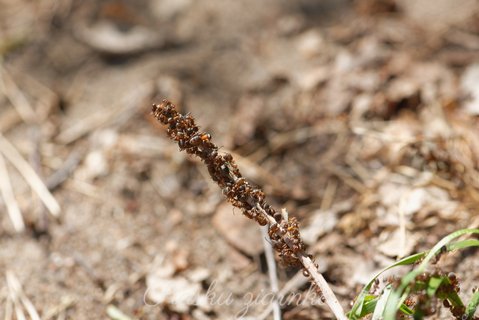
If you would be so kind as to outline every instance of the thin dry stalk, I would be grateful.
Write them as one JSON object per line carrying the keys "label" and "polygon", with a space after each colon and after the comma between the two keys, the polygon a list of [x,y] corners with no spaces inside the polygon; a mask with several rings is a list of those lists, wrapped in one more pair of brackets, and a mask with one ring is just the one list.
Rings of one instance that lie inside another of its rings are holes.
{"label": "thin dry stalk", "polygon": [[0,87],[2,87],[5,94],[11,103],[23,120],[27,123],[34,123],[36,120],[35,112],[25,96],[15,83],[12,78],[7,71],[7,70],[0,66]]}
{"label": "thin dry stalk", "polygon": [[43,318],[44,320],[55,319],[60,319],[64,318],[64,314],[66,310],[73,306],[76,302],[75,298],[69,297],[64,297],[59,305],[55,306],[55,307],[44,314],[43,313]]}
{"label": "thin dry stalk", "polygon": [[15,303],[13,303],[16,319],[19,320],[27,320],[27,319],[23,311],[23,309],[21,309],[21,305],[18,303],[13,302]]}
{"label": "thin dry stalk", "polygon": [[20,283],[20,282],[13,272],[7,269],[6,275],[7,285],[9,289],[9,292],[13,302],[16,307],[17,319],[20,315],[20,318],[24,318],[23,311],[19,308],[22,304],[29,316],[33,320],[41,320],[41,319],[33,304],[32,303],[25,294]]}
{"label": "thin dry stalk", "polygon": [[[305,275],[309,277],[310,281],[319,288],[321,296],[327,304],[338,319],[347,319],[343,309],[339,302],[334,293],[322,275],[318,270],[318,266],[313,261],[310,255],[307,255],[303,249],[299,252],[295,253],[297,258],[303,267],[305,271]],[[290,249],[294,248],[293,240],[285,237],[284,241]],[[273,219],[267,218],[270,222],[269,228],[279,225]],[[285,230],[281,230],[281,227],[278,227],[277,235],[284,235]],[[285,212],[284,208],[282,212]]]}
{"label": "thin dry stalk", "polygon": [[4,319],[7,320],[12,320],[13,318],[13,302],[9,295],[7,295],[5,306],[5,314]]}
{"label": "thin dry stalk", "polygon": [[139,86],[133,91],[125,96],[117,103],[115,107],[108,108],[99,112],[95,112],[65,129],[57,136],[57,140],[61,143],[65,144],[69,144],[97,129],[107,125],[120,124],[124,123],[138,112],[138,101],[142,101],[151,94],[152,88],[151,84],[145,84],[140,86]]}
{"label": "thin dry stalk", "polygon": [[24,220],[16,200],[14,194],[10,180],[8,170],[4,158],[0,152],[0,176],[3,179],[0,179],[0,186],[1,192],[7,208],[8,213],[13,225],[16,232],[24,232],[25,228]]}
{"label": "thin dry stalk", "polygon": [[406,249],[407,241],[407,230],[406,226],[407,222],[405,211],[407,198],[408,193],[406,193],[401,196],[398,209],[399,217],[399,250],[399,254],[398,258],[406,257],[407,253],[407,247]]}
{"label": "thin dry stalk", "polygon": [[323,198],[322,199],[321,203],[320,208],[322,211],[330,209],[333,203],[336,192],[338,185],[337,181],[332,179],[329,179],[327,183]]}
{"label": "thin dry stalk", "polygon": [[53,216],[57,217],[60,212],[60,207],[58,203],[40,178],[35,171],[8,140],[0,132],[0,151],[12,164],[20,173],[33,190],[34,190],[50,212]]}
{"label": "thin dry stalk", "polygon": [[[293,290],[295,290],[300,287],[304,285],[308,282],[308,280],[304,278],[302,272],[299,272],[289,280],[277,294],[278,300],[283,300],[283,298]],[[273,309],[273,305],[268,305],[268,306],[263,312],[253,318],[256,320],[263,320],[267,318]]]}
{"label": "thin dry stalk", "polygon": [[281,310],[280,305],[278,301],[278,296],[279,288],[277,276],[276,262],[274,258],[274,254],[273,250],[271,246],[267,240],[268,233],[268,229],[265,227],[261,227],[261,232],[263,237],[263,243],[265,250],[266,262],[267,262],[269,278],[270,278],[270,284],[271,290],[275,298],[272,302],[273,310],[273,320],[281,320]]}
{"label": "thin dry stalk", "polygon": [[72,151],[64,162],[60,168],[47,178],[45,184],[49,190],[53,190],[60,186],[60,185],[70,177],[80,163],[83,158],[85,154],[84,148],[79,148]]}
{"label": "thin dry stalk", "polygon": [[268,235],[273,246],[285,263],[289,265],[302,265],[305,274],[316,287],[332,311],[338,319],[346,319],[344,312],[337,299],[322,275],[319,273],[317,265],[313,261],[311,255],[306,254],[304,244],[300,236],[298,223],[296,219],[288,216],[287,211],[278,212],[265,201],[265,195],[262,190],[251,185],[247,180],[243,178],[231,154],[226,153],[220,154],[216,145],[211,142],[211,136],[205,132],[201,132],[191,115],[183,115],[178,113],[175,106],[166,99],[159,105],[153,105],[153,115],[162,123],[168,126],[167,132],[170,137],[178,143],[180,149],[197,156],[205,163],[212,179],[219,185],[227,199],[236,207],[241,209],[243,214],[247,217],[254,220],[262,226],[268,225]]}
{"label": "thin dry stalk", "polygon": [[5,133],[12,129],[14,127],[22,121],[22,119],[18,113],[15,109],[10,108],[2,112],[0,119],[0,132]]}

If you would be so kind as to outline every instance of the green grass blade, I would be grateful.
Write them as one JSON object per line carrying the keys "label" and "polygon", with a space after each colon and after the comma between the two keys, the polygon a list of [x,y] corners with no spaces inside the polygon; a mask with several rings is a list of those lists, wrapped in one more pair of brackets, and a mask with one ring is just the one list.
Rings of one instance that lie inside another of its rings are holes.
{"label": "green grass blade", "polygon": [[450,234],[445,237],[438,242],[427,254],[419,266],[404,276],[399,287],[390,295],[385,312],[385,319],[387,320],[391,319],[391,320],[395,319],[395,317],[397,310],[400,306],[400,301],[403,294],[406,289],[411,282],[413,282],[417,275],[424,272],[431,259],[441,252],[442,248],[447,246],[451,241],[463,235],[468,234],[479,234],[479,229],[461,229]]}
{"label": "green grass blade", "polygon": [[363,317],[371,313],[375,310],[376,306],[378,300],[377,297],[373,297],[375,298],[369,301],[364,302],[363,312],[364,313],[360,316]]}
{"label": "green grass blade", "polygon": [[431,277],[428,284],[426,291],[426,292],[429,297],[433,297],[436,294],[437,290],[444,280],[444,277]]}
{"label": "green grass blade", "polygon": [[472,296],[470,301],[466,308],[466,312],[464,313],[469,317],[466,319],[471,319],[474,315],[476,311],[479,304],[479,290],[477,290]]}
{"label": "green grass blade", "polygon": [[477,239],[466,239],[466,240],[455,242],[448,245],[447,246],[447,250],[450,251],[462,249],[469,247],[479,247],[479,240]]}
{"label": "green grass blade", "polygon": [[382,320],[383,317],[383,313],[385,309],[388,298],[392,291],[392,286],[393,285],[389,284],[384,289],[376,304],[372,318],[372,320]]}
{"label": "green grass blade", "polygon": [[427,254],[427,250],[426,252],[417,253],[410,256],[406,257],[383,269],[375,275],[369,283],[362,290],[348,315],[349,315],[349,319],[358,319],[364,316],[366,314],[362,311],[364,310],[365,302],[364,300],[368,293],[374,282],[380,275],[386,271],[398,266],[410,265],[415,263],[423,258]]}

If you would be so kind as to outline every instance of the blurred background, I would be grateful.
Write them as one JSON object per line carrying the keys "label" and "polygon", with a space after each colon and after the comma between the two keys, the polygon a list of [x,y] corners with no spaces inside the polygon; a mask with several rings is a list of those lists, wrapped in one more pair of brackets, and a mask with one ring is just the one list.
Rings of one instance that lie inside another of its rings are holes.
{"label": "blurred background", "polygon": [[[246,315],[258,319],[271,319],[268,300],[251,304],[248,294],[260,298],[270,287],[260,228],[230,206],[199,161],[182,153],[150,115],[151,104],[167,98],[192,115],[224,151],[232,152],[244,176],[265,190],[268,201],[299,219],[304,240],[345,308],[376,271],[403,256],[426,249],[448,233],[461,228],[479,227],[478,121],[479,109],[479,1],[471,0],[399,0],[300,0],[296,1],[90,0],[0,0],[0,317],[7,319],[111,319],[232,319],[250,303]],[[465,280],[463,294],[470,294],[471,279],[479,279],[478,252],[444,258],[444,268],[451,267]],[[331,315],[323,304],[309,301],[300,304],[288,303],[282,307],[283,319],[329,319]],[[307,294],[308,286],[298,269],[278,267],[279,285],[287,292]]]}

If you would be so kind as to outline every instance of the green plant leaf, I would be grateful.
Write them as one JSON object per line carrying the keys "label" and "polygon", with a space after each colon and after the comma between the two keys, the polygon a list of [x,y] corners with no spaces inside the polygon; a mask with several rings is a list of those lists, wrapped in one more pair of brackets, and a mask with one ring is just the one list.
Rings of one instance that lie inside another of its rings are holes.
{"label": "green plant leaf", "polygon": [[[479,234],[479,229],[461,229],[450,234],[445,237],[438,242],[427,254],[419,266],[407,274],[402,278],[401,283],[397,289],[390,295],[388,300],[384,320],[394,319],[397,311],[401,304],[401,299],[405,291],[407,291],[408,286],[413,282],[417,275],[425,271],[425,270],[432,258],[442,251],[444,247],[448,250],[447,245],[453,240],[463,235],[468,234]],[[459,298],[459,301],[454,301],[454,302],[463,304],[462,303]],[[453,298],[456,300],[456,297]]]}
{"label": "green plant leaf", "polygon": [[387,301],[393,289],[391,283],[384,288],[384,289],[382,293],[377,301],[372,318],[372,320],[382,320],[383,316],[383,313],[385,309]]}
{"label": "green plant leaf", "polygon": [[479,247],[479,240],[477,239],[468,239],[464,240],[452,243],[448,245],[447,246],[447,250],[450,251],[461,249],[474,246]]}
{"label": "green plant leaf", "polygon": [[470,301],[466,308],[465,314],[469,317],[466,319],[471,319],[474,315],[479,304],[479,290],[477,290],[472,296]]}
{"label": "green plant leaf", "polygon": [[417,253],[410,256],[406,257],[383,269],[374,276],[370,281],[363,289],[356,300],[350,312],[348,313],[349,319],[358,319],[369,313],[364,313],[363,308],[364,310],[365,304],[365,298],[369,295],[368,293],[377,278],[383,273],[388,270],[398,266],[410,265],[415,263],[423,258],[427,254],[427,250],[426,252]]}
{"label": "green plant leaf", "polygon": [[428,285],[426,291],[426,292],[429,297],[433,297],[436,293],[436,292],[439,287],[443,282],[444,281],[444,277],[431,277],[428,283]]}

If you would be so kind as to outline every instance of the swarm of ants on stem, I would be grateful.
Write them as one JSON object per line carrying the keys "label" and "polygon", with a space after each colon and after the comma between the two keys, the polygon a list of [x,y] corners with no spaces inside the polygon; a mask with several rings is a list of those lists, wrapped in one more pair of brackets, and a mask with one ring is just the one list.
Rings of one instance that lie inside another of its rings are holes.
{"label": "swarm of ants on stem", "polygon": [[256,221],[260,226],[269,225],[269,235],[272,245],[286,264],[295,266],[299,265],[298,255],[304,252],[305,246],[300,236],[298,222],[294,217],[288,217],[286,213],[277,211],[265,201],[265,195],[262,190],[250,184],[241,174],[231,154],[227,153],[220,154],[217,147],[211,140],[211,135],[200,130],[191,114],[183,115],[177,112],[176,108],[170,101],[164,100],[160,105],[154,104],[152,110],[154,116],[162,123],[168,126],[167,133],[171,139],[177,142],[181,150],[199,157],[206,165],[211,178],[219,185],[227,199],[234,206],[240,209],[245,216]]}
{"label": "swarm of ants on stem", "polygon": [[163,100],[160,105],[153,104],[152,113],[161,123],[167,126],[167,135],[178,143],[180,149],[197,156],[204,162],[212,179],[217,183],[228,200],[234,206],[240,209],[245,216],[256,221],[261,226],[268,226],[268,234],[272,245],[284,263],[289,266],[303,266],[303,276],[307,276],[321,297],[322,301],[327,303],[334,315],[340,320],[347,319],[343,309],[335,295],[322,275],[318,272],[318,265],[313,261],[312,256],[305,252],[305,245],[300,236],[298,221],[294,217],[290,217],[284,209],[280,212],[276,211],[272,206],[265,201],[265,195],[263,191],[249,183],[241,174],[231,154],[227,153],[219,153],[218,148],[211,140],[211,134],[201,131],[190,114],[183,115],[178,112],[173,104],[167,100]]}

